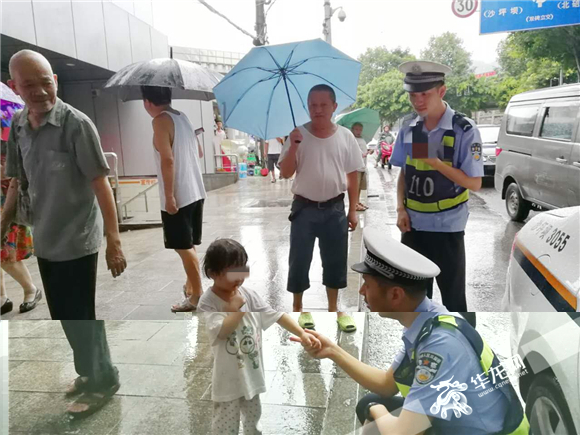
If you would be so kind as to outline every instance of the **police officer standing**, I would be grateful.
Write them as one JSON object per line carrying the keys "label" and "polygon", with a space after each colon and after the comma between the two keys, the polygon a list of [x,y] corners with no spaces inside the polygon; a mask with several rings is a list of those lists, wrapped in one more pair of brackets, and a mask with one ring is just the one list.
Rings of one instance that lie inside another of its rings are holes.
{"label": "police officer standing", "polygon": [[[468,207],[469,191],[478,191],[481,187],[481,180],[484,173],[481,152],[481,136],[473,121],[452,109],[443,99],[446,92],[445,75],[452,71],[449,67],[434,62],[412,61],[403,63],[398,69],[405,74],[404,88],[408,93],[410,101],[418,116],[406,122],[399,132],[391,159],[393,165],[401,167],[397,190],[397,225],[402,232],[402,242],[432,260],[442,270],[436,280],[441,291],[443,304],[451,311],[467,311],[465,291],[466,270],[464,232],[468,217]],[[432,298],[432,280],[428,290],[428,297]]]}

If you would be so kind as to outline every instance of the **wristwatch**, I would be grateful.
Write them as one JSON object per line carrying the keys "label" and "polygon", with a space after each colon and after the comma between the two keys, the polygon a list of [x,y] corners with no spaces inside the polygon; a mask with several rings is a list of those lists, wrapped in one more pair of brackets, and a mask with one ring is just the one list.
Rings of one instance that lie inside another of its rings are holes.
{"label": "wristwatch", "polygon": [[371,402],[366,406],[365,413],[365,419],[370,422],[374,421],[374,419],[371,415],[371,413],[370,411],[372,407],[376,405],[380,405],[380,403],[375,402]]}

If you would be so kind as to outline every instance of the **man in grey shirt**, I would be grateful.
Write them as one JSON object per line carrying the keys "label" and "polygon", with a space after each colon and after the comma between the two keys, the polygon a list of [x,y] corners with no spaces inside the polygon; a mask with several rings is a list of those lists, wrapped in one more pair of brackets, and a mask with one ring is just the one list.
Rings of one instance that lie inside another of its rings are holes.
{"label": "man in grey shirt", "polygon": [[[87,116],[57,98],[57,78],[45,56],[30,50],[22,50],[12,57],[9,64],[10,76],[9,85],[26,102],[26,108],[14,116],[7,151],[7,176],[14,177],[8,192],[2,219],[1,236],[5,236],[8,225],[14,219],[19,182],[27,186],[36,255],[51,317],[61,321],[75,356],[75,366],[80,377],[71,388],[86,393],[68,411],[79,416],[95,411],[118,389],[118,378],[110,359],[103,322],[95,322],[95,301],[98,252],[101,246],[104,220],[107,240],[106,262],[114,277],[119,276],[127,266],[122,252],[114,198],[107,177],[109,171],[95,126]],[[92,320],[88,322],[69,322],[69,320]]]}

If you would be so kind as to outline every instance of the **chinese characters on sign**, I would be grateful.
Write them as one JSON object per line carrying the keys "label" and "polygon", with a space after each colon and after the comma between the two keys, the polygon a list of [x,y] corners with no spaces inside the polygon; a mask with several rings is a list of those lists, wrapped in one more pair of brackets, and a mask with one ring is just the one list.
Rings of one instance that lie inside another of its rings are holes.
{"label": "chinese characters on sign", "polygon": [[489,33],[535,29],[580,24],[580,0],[482,0],[481,10],[480,33],[485,34]]}

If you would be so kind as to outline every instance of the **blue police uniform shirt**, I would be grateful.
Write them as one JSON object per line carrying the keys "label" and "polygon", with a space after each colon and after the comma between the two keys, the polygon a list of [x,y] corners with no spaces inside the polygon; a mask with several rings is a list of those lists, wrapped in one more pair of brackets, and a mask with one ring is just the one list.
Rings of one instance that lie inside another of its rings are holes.
{"label": "blue police uniform shirt", "polygon": [[[434,313],[434,316],[441,314],[450,314],[446,307],[430,299],[426,296],[423,300],[417,307],[413,312],[425,312]],[[395,357],[391,367],[396,370],[405,357],[405,346]],[[404,328],[403,333],[405,334],[408,328]]]}
{"label": "blue police uniform shirt", "polygon": [[[470,146],[475,143],[482,144],[480,133],[472,120],[465,118],[475,127],[465,132],[458,124],[453,128],[452,119],[455,113],[446,102],[446,111],[435,128],[429,132],[423,125],[423,131],[428,134],[430,145],[437,144],[439,157],[443,156],[443,135],[445,131],[453,129],[456,135],[453,162],[453,166],[461,170],[470,177],[483,177],[484,173],[482,157],[476,160]],[[407,209],[410,219],[412,228],[419,231],[444,232],[464,232],[469,213],[467,202],[451,210],[435,213],[422,213]],[[411,130],[422,117],[418,116],[400,130],[396,140],[392,156],[390,160],[393,165],[405,168],[407,155],[411,156],[412,144]]]}
{"label": "blue police uniform shirt", "polygon": [[[479,360],[469,342],[459,330],[439,327],[434,328],[430,336],[422,341],[416,350],[417,361],[424,360],[437,366],[434,375],[426,381],[419,382],[417,372],[412,386],[403,406],[406,410],[434,418],[433,423],[441,432],[457,435],[484,435],[501,431],[505,415],[508,411],[508,402],[503,393],[496,389],[480,397],[479,394],[488,389],[489,384],[484,388],[478,388],[479,383],[475,384],[471,381],[483,373]],[[443,417],[443,408],[433,408],[440,397],[445,398],[449,387],[434,388],[446,381],[453,383],[458,382],[467,386],[466,390],[460,392],[466,397],[466,405],[472,409],[470,414],[461,413],[457,418],[452,408],[446,409],[446,417]],[[422,312],[404,333],[403,338],[406,353],[411,356],[412,348],[423,325],[428,319],[444,313],[440,312]],[[452,314],[458,316],[457,312]]]}

